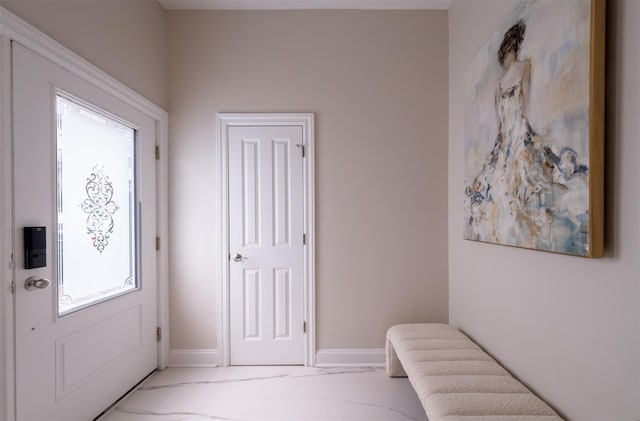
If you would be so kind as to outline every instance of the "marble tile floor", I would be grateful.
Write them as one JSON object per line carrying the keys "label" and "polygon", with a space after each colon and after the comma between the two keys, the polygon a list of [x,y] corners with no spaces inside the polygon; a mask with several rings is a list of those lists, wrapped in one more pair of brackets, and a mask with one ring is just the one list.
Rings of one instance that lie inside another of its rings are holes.
{"label": "marble tile floor", "polygon": [[171,368],[153,375],[135,391],[108,411],[98,421],[203,420],[316,420],[320,421],[339,420],[369,421],[376,420],[408,420],[423,421],[427,419],[419,400],[406,378],[389,378],[383,368],[317,368],[282,366],[267,367],[181,368]]}

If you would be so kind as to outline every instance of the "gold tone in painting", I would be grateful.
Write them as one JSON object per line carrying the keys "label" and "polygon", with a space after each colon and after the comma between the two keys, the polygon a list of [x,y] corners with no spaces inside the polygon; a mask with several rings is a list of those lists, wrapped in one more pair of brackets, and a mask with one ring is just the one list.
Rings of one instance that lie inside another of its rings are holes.
{"label": "gold tone in painting", "polygon": [[603,173],[604,151],[603,139],[604,61],[604,2],[579,0],[567,2],[525,1],[519,4],[493,38],[477,54],[467,71],[465,115],[465,204],[464,237],[468,239],[539,250],[592,257],[601,257],[603,253]]}

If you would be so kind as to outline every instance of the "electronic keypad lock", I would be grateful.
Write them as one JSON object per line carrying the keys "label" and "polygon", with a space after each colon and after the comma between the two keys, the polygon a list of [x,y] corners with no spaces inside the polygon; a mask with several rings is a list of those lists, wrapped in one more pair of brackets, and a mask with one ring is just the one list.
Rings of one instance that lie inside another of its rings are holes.
{"label": "electronic keypad lock", "polygon": [[25,269],[32,269],[46,266],[46,227],[23,227],[24,235]]}

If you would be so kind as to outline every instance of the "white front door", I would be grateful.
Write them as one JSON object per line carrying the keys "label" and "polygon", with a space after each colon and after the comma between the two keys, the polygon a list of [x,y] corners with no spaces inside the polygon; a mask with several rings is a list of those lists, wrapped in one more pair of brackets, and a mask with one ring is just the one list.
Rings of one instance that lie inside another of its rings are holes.
{"label": "white front door", "polygon": [[303,171],[303,130],[301,126],[268,126],[246,127],[229,127],[229,195],[230,305],[230,364],[235,365],[252,365],[305,364],[304,324],[304,306]]}
{"label": "white front door", "polygon": [[155,201],[155,120],[15,42],[12,46],[13,74],[13,116],[15,300],[16,411],[18,420],[88,420],[94,418],[157,367],[156,322]]}

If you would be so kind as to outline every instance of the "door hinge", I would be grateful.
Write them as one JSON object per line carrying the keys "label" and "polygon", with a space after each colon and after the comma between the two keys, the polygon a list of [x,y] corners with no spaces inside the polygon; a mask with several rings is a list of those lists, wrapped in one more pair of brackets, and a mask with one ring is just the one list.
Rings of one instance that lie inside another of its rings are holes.
{"label": "door hinge", "polygon": [[160,249],[160,237],[156,237],[155,245],[156,251],[159,251]]}
{"label": "door hinge", "polygon": [[303,245],[306,245],[306,235],[307,234],[303,233]]}
{"label": "door hinge", "polygon": [[296,144],[296,147],[300,148],[302,153],[302,156],[304,159],[305,155],[305,148],[304,144]]}
{"label": "door hinge", "polygon": [[162,338],[162,331],[161,327],[157,327],[156,332],[156,336],[157,342],[160,342]]}
{"label": "door hinge", "polygon": [[303,333],[306,333],[306,321],[303,321]]}
{"label": "door hinge", "polygon": [[155,158],[156,160],[160,160],[160,146],[156,145],[155,148]]}
{"label": "door hinge", "polygon": [[14,295],[15,295],[16,291],[15,281],[12,281],[11,284],[11,294]]}

